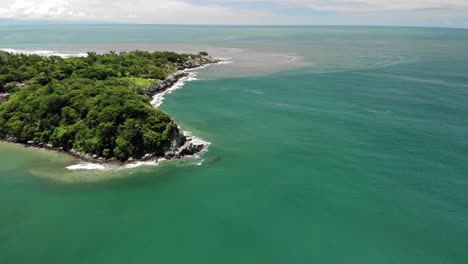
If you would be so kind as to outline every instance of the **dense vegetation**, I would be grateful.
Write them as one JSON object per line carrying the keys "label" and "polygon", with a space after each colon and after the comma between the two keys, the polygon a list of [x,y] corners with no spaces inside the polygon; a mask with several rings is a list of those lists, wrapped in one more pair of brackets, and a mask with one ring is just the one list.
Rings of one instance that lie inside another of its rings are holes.
{"label": "dense vegetation", "polygon": [[106,80],[110,78],[118,79],[122,81],[127,81],[126,86],[130,86],[139,81],[164,79],[167,75],[175,71],[179,65],[189,60],[199,60],[208,55],[206,52],[201,52],[197,55],[189,54],[179,54],[172,52],[154,52],[138,51],[118,53],[112,52],[100,55],[89,51],[87,57],[62,58],[57,56],[43,57],[38,55],[12,54],[0,51],[0,92],[9,92],[14,91],[18,83],[35,84],[45,85],[54,80],[62,80],[72,78],[80,78],[98,80]]}
{"label": "dense vegetation", "polygon": [[[149,98],[143,95],[138,86],[139,83],[149,83],[165,77],[176,70],[178,65],[190,59],[200,59],[205,53],[196,55],[178,54],[171,52],[148,52],[137,51],[125,53],[113,53],[100,55],[89,52],[87,57],[64,58],[56,57],[43,57],[36,55],[18,55],[0,52],[0,92],[12,92],[10,99],[0,105],[0,137],[12,139],[25,143],[29,141],[45,143],[68,150],[72,149],[84,153],[94,154],[107,158],[115,158],[125,160],[130,157],[138,158],[147,153],[161,154],[168,149],[177,132],[177,127],[169,116],[163,112],[152,107],[149,103]],[[19,83],[27,85],[23,87]]]}

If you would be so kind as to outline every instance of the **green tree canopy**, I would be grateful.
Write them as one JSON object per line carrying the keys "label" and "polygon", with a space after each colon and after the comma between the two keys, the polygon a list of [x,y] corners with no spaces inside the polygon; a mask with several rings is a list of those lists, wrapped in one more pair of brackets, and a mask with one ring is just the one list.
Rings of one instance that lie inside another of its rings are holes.
{"label": "green tree canopy", "polygon": [[185,62],[190,58],[201,58],[205,53],[194,55],[169,52],[155,52],[135,51],[131,52],[100,54],[89,52],[87,57],[77,57],[64,59],[59,57],[42,57],[37,55],[13,54],[0,52],[0,92],[13,92],[8,101],[0,104],[0,137],[16,138],[16,141],[25,143],[29,141],[41,142],[68,150],[74,149],[79,152],[93,154],[108,158],[114,157],[120,160],[125,160],[131,157],[138,158],[148,153],[162,155],[170,146],[178,131],[175,123],[166,113],[152,107],[149,103],[150,99],[144,95],[134,80],[139,79],[163,79],[176,70],[178,65]]}

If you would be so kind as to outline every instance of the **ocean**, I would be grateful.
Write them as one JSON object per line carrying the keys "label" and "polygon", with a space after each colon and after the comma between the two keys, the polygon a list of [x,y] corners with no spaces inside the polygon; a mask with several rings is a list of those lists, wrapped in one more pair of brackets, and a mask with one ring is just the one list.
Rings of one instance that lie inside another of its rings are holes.
{"label": "ocean", "polygon": [[468,264],[468,30],[423,28],[345,27],[243,27],[118,25],[22,25],[0,27],[0,48],[48,54],[74,55],[88,51],[171,50],[182,52],[206,51],[229,62],[198,70],[191,80],[165,96],[160,108],[170,114],[182,128],[210,143],[209,150],[200,157],[133,168],[107,168],[103,170],[72,170],[79,162],[63,155],[4,143],[0,143],[0,263],[351,263]]}

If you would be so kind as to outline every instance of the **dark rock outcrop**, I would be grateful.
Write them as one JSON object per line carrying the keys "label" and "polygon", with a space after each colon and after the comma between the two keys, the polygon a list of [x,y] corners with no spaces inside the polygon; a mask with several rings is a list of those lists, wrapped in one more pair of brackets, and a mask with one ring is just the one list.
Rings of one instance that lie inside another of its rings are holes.
{"label": "dark rock outcrop", "polygon": [[164,80],[153,84],[147,87],[143,87],[142,89],[145,95],[152,97],[157,94],[163,92],[171,87],[181,79],[188,76],[190,74],[183,70],[187,70],[201,67],[205,65],[219,63],[221,60],[214,58],[209,57],[202,60],[189,60],[185,62],[178,65],[177,68],[177,72],[169,76]]}
{"label": "dark rock outcrop", "polygon": [[178,70],[190,69],[200,67],[204,65],[204,64],[198,61],[189,60],[178,66]]}
{"label": "dark rock outcrop", "polygon": [[152,84],[151,86],[141,88],[143,89],[144,94],[150,97],[154,96],[154,95],[162,92],[171,87],[181,79],[190,75],[186,72],[176,72],[168,77],[164,80],[157,83]]}
{"label": "dark rock outcrop", "polygon": [[196,140],[190,135],[185,135],[182,131],[178,130],[178,134],[175,138],[169,150],[164,153],[164,158],[169,159],[177,159],[181,158],[185,156],[190,156],[200,152],[206,147],[206,144]]}

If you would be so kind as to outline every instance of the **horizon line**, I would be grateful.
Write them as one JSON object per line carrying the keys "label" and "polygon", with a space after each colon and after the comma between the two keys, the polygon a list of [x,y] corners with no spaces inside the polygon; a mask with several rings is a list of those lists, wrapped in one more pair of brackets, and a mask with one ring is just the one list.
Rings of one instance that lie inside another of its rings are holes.
{"label": "horizon line", "polygon": [[[412,28],[435,29],[452,29],[467,30],[468,26],[462,26],[458,27],[450,26],[438,26],[404,25],[383,25],[361,24],[351,24],[347,25],[339,24],[195,24],[187,24],[183,23],[179,24],[167,23],[141,23],[119,22],[76,20],[71,21],[63,20],[32,19],[23,19],[1,18],[0,17],[0,26],[31,25],[27,23],[36,23],[40,22],[40,24],[35,24],[32,26],[49,25],[79,25],[102,26],[114,26],[118,25],[133,26],[181,26],[218,27],[362,27],[385,28]],[[11,23],[6,22],[2,23],[1,20],[7,20],[14,21]],[[13,23],[17,21],[19,23]]]}

